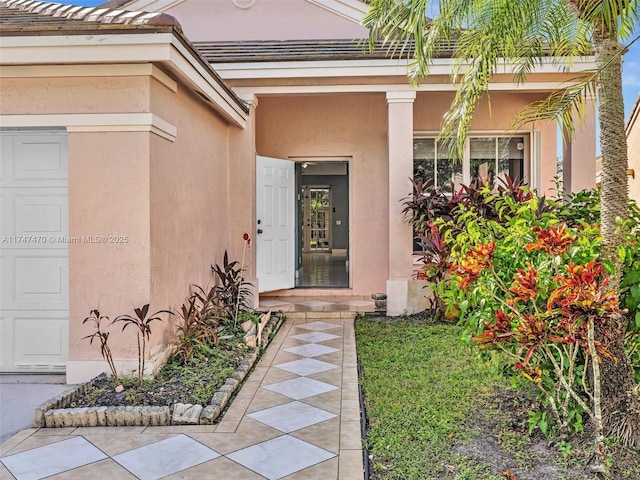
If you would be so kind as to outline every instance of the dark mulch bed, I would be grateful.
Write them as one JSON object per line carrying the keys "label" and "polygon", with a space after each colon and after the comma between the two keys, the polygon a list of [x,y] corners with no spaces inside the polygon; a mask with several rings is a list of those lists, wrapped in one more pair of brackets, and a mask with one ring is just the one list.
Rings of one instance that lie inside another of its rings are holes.
{"label": "dark mulch bed", "polygon": [[[195,357],[185,364],[172,357],[169,361],[153,379],[144,380],[143,385],[139,386],[136,378],[123,378],[118,382],[109,377],[95,380],[92,388],[82,396],[74,400],[70,407],[117,406],[171,406],[177,403],[200,404],[208,404],[214,393],[224,384],[244,358],[247,348],[236,340],[219,343],[217,348],[209,350],[206,355]],[[121,392],[114,391],[119,384],[126,388]]]}

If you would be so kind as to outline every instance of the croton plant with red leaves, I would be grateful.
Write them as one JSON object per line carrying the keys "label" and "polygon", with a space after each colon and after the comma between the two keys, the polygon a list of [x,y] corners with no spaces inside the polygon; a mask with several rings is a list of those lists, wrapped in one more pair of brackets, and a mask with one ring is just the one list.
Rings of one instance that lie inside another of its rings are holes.
{"label": "croton plant with red leaves", "polygon": [[[591,226],[571,227],[561,222],[553,215],[541,215],[533,199],[529,206],[521,208],[518,216],[498,222],[468,215],[462,231],[452,240],[452,264],[449,269],[451,277],[446,298],[460,311],[472,339],[482,348],[504,351],[512,358],[514,368],[525,378],[534,383],[554,412],[558,426],[566,429],[570,426],[567,412],[573,408],[588,407],[588,397],[581,391],[582,381],[578,374],[591,353],[588,344],[588,326],[590,318],[604,328],[610,315],[620,315],[617,293],[608,287],[605,265],[598,260],[599,246],[601,239],[598,229]],[[611,356],[602,343],[596,342],[597,356]]]}

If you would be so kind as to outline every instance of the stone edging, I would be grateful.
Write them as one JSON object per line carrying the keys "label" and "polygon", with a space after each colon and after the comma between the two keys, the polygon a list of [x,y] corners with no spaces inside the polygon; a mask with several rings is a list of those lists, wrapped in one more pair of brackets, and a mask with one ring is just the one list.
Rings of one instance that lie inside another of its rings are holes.
{"label": "stone edging", "polygon": [[[173,412],[169,406],[124,406],[65,408],[76,398],[90,389],[95,380],[105,378],[107,374],[103,373],[91,380],[63,393],[35,408],[33,428],[43,428],[113,426],[157,426],[180,425],[208,425],[213,424],[253,366],[258,358],[258,349],[254,348],[248,353],[232,375],[213,396],[207,406],[176,403],[173,407]],[[271,320],[262,331],[262,345],[267,346],[272,332],[277,332],[284,320],[282,313],[273,312],[271,316]]]}

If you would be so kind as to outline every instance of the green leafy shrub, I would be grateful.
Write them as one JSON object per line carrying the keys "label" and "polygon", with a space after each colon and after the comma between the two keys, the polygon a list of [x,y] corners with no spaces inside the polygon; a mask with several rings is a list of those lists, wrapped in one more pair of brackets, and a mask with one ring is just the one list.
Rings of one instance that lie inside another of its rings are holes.
{"label": "green leafy shrub", "polygon": [[[482,348],[498,349],[513,359],[513,364],[523,377],[533,383],[552,412],[555,425],[563,431],[582,429],[582,412],[593,416],[585,376],[585,364],[592,352],[589,346],[588,326],[594,321],[605,330],[607,317],[619,314],[616,294],[608,289],[604,265],[597,261],[601,239],[598,229],[592,226],[570,228],[551,212],[541,212],[540,199],[534,198],[521,203],[504,196],[496,203],[499,213],[502,201],[513,214],[501,214],[498,220],[487,220],[471,210],[464,216],[465,224],[458,226],[460,233],[450,242],[454,243],[450,287],[458,296],[462,290],[468,303],[464,320],[468,333]],[[535,415],[532,420],[547,432],[552,421],[545,416]],[[601,344],[597,344],[597,355],[610,355]]]}

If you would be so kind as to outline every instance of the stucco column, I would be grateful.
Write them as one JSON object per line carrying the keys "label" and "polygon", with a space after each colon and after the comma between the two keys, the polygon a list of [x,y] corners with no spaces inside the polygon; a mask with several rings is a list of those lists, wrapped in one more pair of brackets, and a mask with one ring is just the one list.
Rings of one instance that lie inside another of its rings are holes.
{"label": "stucco column", "polygon": [[258,105],[258,98],[252,94],[244,94],[239,97],[248,104],[250,110],[245,129],[232,128],[230,132],[229,196],[229,211],[233,213],[229,227],[229,251],[231,259],[241,261],[244,247],[243,234],[249,233],[252,239],[251,246],[245,250],[245,277],[252,285],[254,307],[258,306],[258,281],[256,277],[256,249],[255,245],[256,225],[256,136],[255,128],[256,122],[256,109]]}
{"label": "stucco column", "polygon": [[401,200],[409,194],[411,186],[409,179],[413,174],[413,103],[416,97],[416,91],[401,91],[399,92],[387,92],[386,97],[388,109],[388,168],[389,190],[388,212],[389,218],[389,248],[387,290],[387,312],[391,315],[398,315],[407,312],[409,283],[412,273],[412,229],[407,223],[403,221]]}
{"label": "stucco column", "polygon": [[563,184],[566,192],[576,192],[594,187],[596,183],[596,104],[595,99],[587,99],[585,107],[585,115],[583,119],[579,119],[577,114],[574,119],[575,125],[575,135],[569,142],[564,144],[563,149]]}

